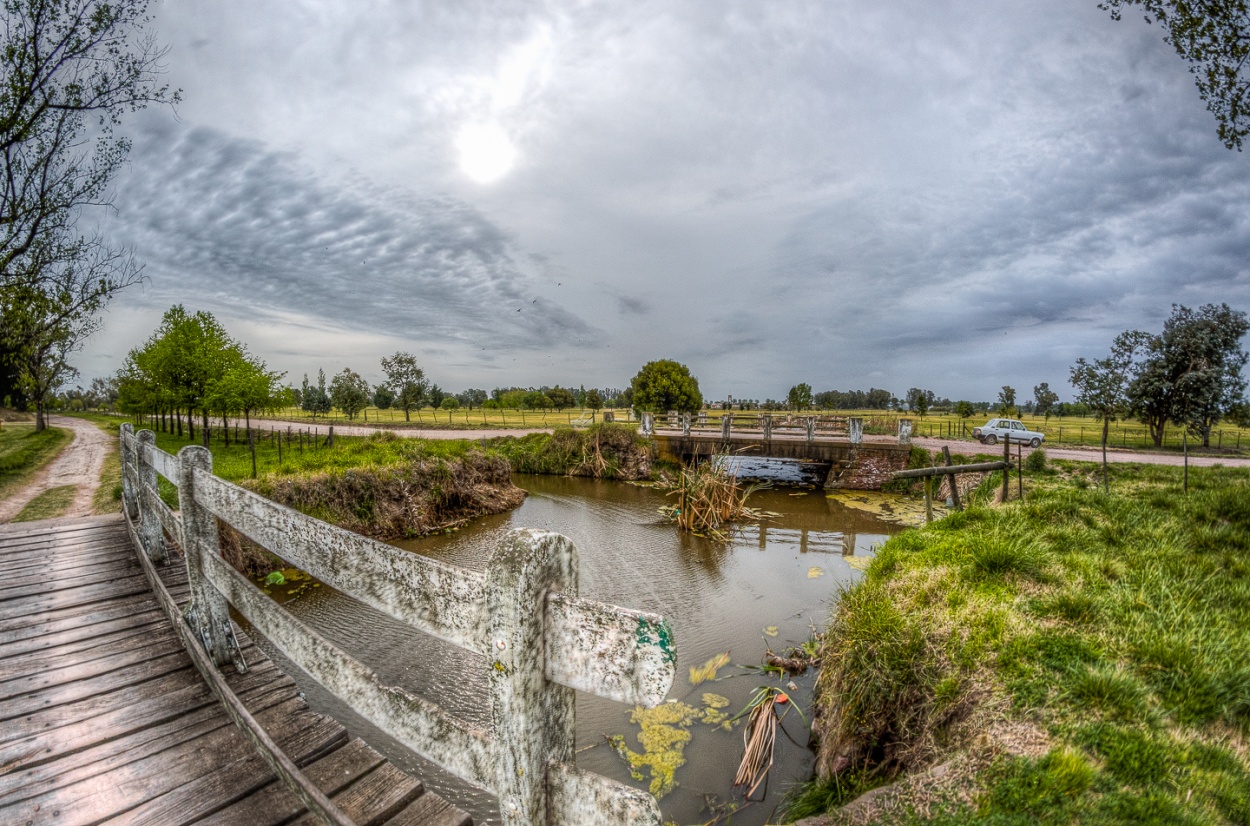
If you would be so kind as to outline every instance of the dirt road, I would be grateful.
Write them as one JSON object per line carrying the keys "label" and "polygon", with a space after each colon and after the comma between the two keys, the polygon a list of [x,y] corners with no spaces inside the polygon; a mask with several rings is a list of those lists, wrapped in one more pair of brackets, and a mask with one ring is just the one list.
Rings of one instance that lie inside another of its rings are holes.
{"label": "dirt road", "polygon": [[93,423],[69,417],[52,416],[50,420],[51,425],[72,431],[73,439],[52,462],[38,473],[27,486],[0,502],[0,523],[9,521],[37,496],[47,490],[68,485],[77,486],[73,502],[63,516],[70,517],[91,515],[92,499],[98,486],[104,460],[112,446],[112,439]]}
{"label": "dirt road", "polygon": [[[943,446],[948,446],[951,452],[965,455],[988,454],[1001,456],[1002,445],[983,445],[977,442],[928,438],[913,438],[913,443],[930,451],[940,452]],[[1107,454],[1108,462],[1182,466],[1183,455],[1171,453],[1153,453],[1109,448]],[[1069,448],[1045,447],[1047,458],[1101,463],[1101,450],[1097,448]],[[1250,467],[1250,458],[1211,456],[1196,456],[1191,454],[1189,460],[1190,466],[1197,467],[1221,464],[1227,467]],[[866,437],[866,440],[884,439],[894,441],[891,437]],[[1033,450],[1026,446],[1022,453],[1027,456]],[[1011,450],[1014,457],[1016,450],[1014,445]]]}

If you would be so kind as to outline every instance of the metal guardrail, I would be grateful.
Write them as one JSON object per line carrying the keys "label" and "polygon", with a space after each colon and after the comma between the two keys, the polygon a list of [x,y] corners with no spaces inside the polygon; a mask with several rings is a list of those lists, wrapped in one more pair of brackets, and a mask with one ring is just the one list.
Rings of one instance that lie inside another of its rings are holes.
{"label": "metal guardrail", "polygon": [[[184,618],[210,659],[219,666],[238,657],[226,606],[232,605],[285,656],[387,734],[456,775],[497,795],[504,826],[661,824],[657,801],[644,792],[574,766],[574,689],[649,708],[662,701],[676,676],[676,656],[668,623],[658,615],[600,603],[577,596],[577,552],[571,541],[556,533],[526,529],[514,531],[496,549],[484,574],[431,560],[321,522],[214,476],[210,451],[197,445],[183,448],[176,457],[156,448],[151,430],[135,434],[130,423],[122,424],[123,508],[140,522],[131,531],[151,561],[165,558],[164,533],[184,550],[193,601]],[[416,628],[488,658],[492,730],[476,729],[402,687],[384,684],[376,673],[277,605],[219,556],[218,519],[290,563],[341,592]],[[179,514],[161,503],[156,487],[158,473],[179,488]],[[306,799],[299,777],[279,772]]]}

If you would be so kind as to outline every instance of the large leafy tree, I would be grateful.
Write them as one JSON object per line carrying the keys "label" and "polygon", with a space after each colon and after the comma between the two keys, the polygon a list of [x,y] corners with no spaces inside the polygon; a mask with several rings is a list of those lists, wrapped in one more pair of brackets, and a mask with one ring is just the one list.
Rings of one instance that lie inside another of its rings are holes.
{"label": "large leafy tree", "polygon": [[414,356],[410,353],[396,352],[393,356],[381,358],[381,365],[386,376],[386,383],[394,396],[394,406],[404,411],[406,421],[410,421],[410,411],[415,408],[420,408],[425,400],[429,386],[423,370],[418,365]]}
{"label": "large leafy tree", "polygon": [[680,412],[695,412],[702,407],[703,399],[696,379],[685,365],[672,360],[657,360],[645,364],[631,382],[632,406],[639,411],[658,412],[673,410]]}
{"label": "large leafy tree", "polygon": [[788,405],[791,410],[798,411],[802,411],[811,407],[813,403],[813,396],[811,386],[806,383],[800,383],[791,387],[788,393]]}
{"label": "large leafy tree", "polygon": [[331,381],[329,394],[332,405],[342,411],[349,419],[353,419],[369,402],[370,390],[368,382],[356,372],[348,368],[344,368],[339,374],[335,375]]}
{"label": "large leafy tree", "polygon": [[1058,401],[1058,395],[1050,389],[1047,382],[1043,382],[1034,387],[1035,413],[1043,416],[1048,420],[1050,414],[1055,405]]}
{"label": "large leafy tree", "polygon": [[1132,412],[1147,426],[1156,445],[1161,445],[1165,426],[1170,422],[1185,426],[1203,436],[1203,446],[1209,446],[1210,431],[1242,398],[1247,384],[1241,372],[1248,358],[1240,343],[1250,328],[1246,313],[1232,309],[1226,304],[1207,304],[1196,310],[1176,304],[1160,335],[1149,337],[1145,356],[1130,389]]}
{"label": "large leafy tree", "polygon": [[1137,331],[1128,331],[1117,336],[1107,358],[1090,362],[1080,357],[1070,371],[1070,381],[1076,390],[1076,401],[1087,406],[1103,423],[1101,444],[1104,482],[1104,490],[1109,487],[1106,452],[1110,423],[1127,414],[1130,408],[1129,390],[1137,367],[1137,357],[1149,340],[1148,334]]}
{"label": "large leafy tree", "polygon": [[1166,32],[1165,39],[1189,65],[1202,99],[1216,119],[1218,136],[1228,148],[1241,150],[1244,137],[1250,133],[1250,11],[1247,0],[1105,0],[1099,5],[1118,20],[1126,8],[1135,7],[1142,11],[1147,22],[1160,24]]}

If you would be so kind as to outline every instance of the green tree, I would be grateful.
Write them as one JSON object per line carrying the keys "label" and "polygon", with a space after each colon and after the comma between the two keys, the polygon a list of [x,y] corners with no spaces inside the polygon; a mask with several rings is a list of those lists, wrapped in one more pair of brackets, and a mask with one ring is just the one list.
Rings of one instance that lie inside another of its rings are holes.
{"label": "green tree", "polygon": [[1241,150],[1244,137],[1250,132],[1250,18],[1245,0],[1105,0],[1098,7],[1110,11],[1113,18],[1119,20],[1125,7],[1138,7],[1143,11],[1147,23],[1159,23],[1166,31],[1165,40],[1189,66],[1202,99],[1216,119],[1218,135],[1227,148]]}
{"label": "green tree", "polygon": [[551,409],[553,406],[552,400],[545,394],[540,391],[534,390],[523,393],[521,402],[521,406],[526,409],[536,410],[541,409]]}
{"label": "green tree", "polygon": [[394,402],[395,398],[394,393],[384,384],[379,384],[374,389],[372,399],[373,405],[380,410],[385,410],[390,408]]}
{"label": "green tree", "polygon": [[432,408],[438,408],[447,394],[436,384],[431,384],[427,393],[427,397]]}
{"label": "green tree", "polygon": [[1161,334],[1148,339],[1145,356],[1130,388],[1132,413],[1147,425],[1154,443],[1161,446],[1166,424],[1170,422],[1185,426],[1202,435],[1204,446],[1209,446],[1210,429],[1242,398],[1246,385],[1241,371],[1248,358],[1240,343],[1250,328],[1246,314],[1232,309],[1226,304],[1209,304],[1195,310],[1176,304]]}
{"label": "green tree", "polygon": [[570,390],[557,386],[545,391],[545,394],[551,402],[551,405],[558,411],[575,406],[577,402],[576,398]]}
{"label": "green tree", "polygon": [[1016,393],[1015,389],[1009,386],[1002,386],[999,392],[997,400],[997,408],[1000,413],[1005,416],[1013,415],[1015,409],[1016,399]]}
{"label": "green tree", "polygon": [[962,418],[969,418],[974,415],[975,410],[971,402],[965,400],[957,401],[954,407],[954,412]]}
{"label": "green tree", "polygon": [[485,390],[471,388],[456,396],[461,404],[471,410],[478,407],[482,407],[489,397]]}
{"label": "green tree", "polygon": [[788,393],[788,405],[791,410],[798,411],[802,411],[811,407],[813,403],[812,387],[806,383],[801,383],[791,387]]}
{"label": "green tree", "polygon": [[1054,406],[1058,401],[1058,395],[1050,389],[1047,382],[1043,382],[1034,387],[1035,413],[1039,415],[1043,415],[1047,421]]}
{"label": "green tree", "polygon": [[586,392],[585,405],[593,411],[598,411],[602,409],[603,405],[603,398],[600,392],[596,389],[592,389]]}
{"label": "green tree", "polygon": [[1083,358],[1078,359],[1070,372],[1070,382],[1076,389],[1076,401],[1084,405],[1103,421],[1101,444],[1104,482],[1104,489],[1109,491],[1106,451],[1110,423],[1125,415],[1130,409],[1130,388],[1137,365],[1137,357],[1150,339],[1146,334],[1136,331],[1129,331],[1118,335],[1113,344],[1110,356],[1090,363]]}
{"label": "green tree", "polygon": [[686,366],[672,360],[658,360],[646,363],[632,380],[630,386],[632,405],[637,411],[658,412],[673,410],[680,412],[696,412],[701,408],[703,399],[697,381]]}
{"label": "green tree", "polygon": [[410,411],[421,407],[424,403],[429,385],[422,369],[418,366],[414,356],[408,353],[397,352],[392,356],[381,359],[381,365],[386,376],[386,384],[394,395],[394,406],[403,410],[405,414],[405,421],[410,421]]}
{"label": "green tree", "polygon": [[356,414],[367,406],[370,394],[369,383],[357,373],[345,367],[340,373],[335,375],[331,381],[330,388],[330,396],[331,404],[343,412],[350,420],[354,419]]}

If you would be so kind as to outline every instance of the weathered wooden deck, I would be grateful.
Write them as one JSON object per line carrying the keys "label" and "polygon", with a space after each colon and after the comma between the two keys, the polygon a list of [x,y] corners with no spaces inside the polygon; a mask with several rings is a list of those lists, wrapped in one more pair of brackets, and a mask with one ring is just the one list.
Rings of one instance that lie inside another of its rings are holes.
{"label": "weathered wooden deck", "polygon": [[[188,656],[146,580],[121,516],[0,526],[0,824],[244,824],[252,826],[316,822],[272,772],[215,699]],[[303,772],[358,824],[466,826],[471,819],[394,766],[332,719],[309,710],[295,684],[240,632],[239,641],[249,668],[243,675],[226,665],[222,670],[231,689]],[[185,567],[177,555],[160,570],[162,581],[181,605],[188,599]]]}

